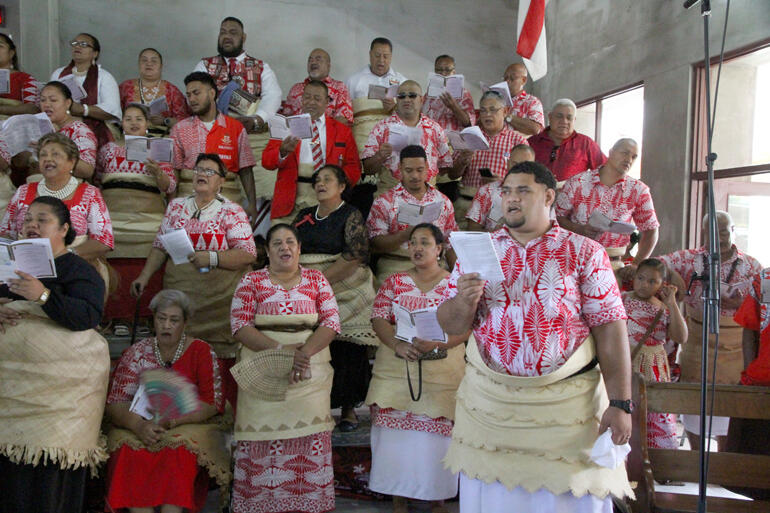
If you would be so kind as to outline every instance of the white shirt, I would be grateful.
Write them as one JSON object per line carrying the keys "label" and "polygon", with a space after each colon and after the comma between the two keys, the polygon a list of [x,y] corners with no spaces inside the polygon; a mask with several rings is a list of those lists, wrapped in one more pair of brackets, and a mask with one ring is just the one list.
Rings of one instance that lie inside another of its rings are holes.
{"label": "white shirt", "polygon": [[[118,120],[122,119],[122,114],[118,84],[110,73],[103,69],[101,65],[97,65],[98,69],[98,93],[97,102],[94,106],[113,116]],[[64,67],[60,67],[53,72],[50,79],[52,81],[59,79]],[[87,77],[84,75],[80,76],[73,73],[75,80],[82,85]]]}
{"label": "white shirt", "polygon": [[382,76],[378,76],[371,72],[370,66],[368,64],[364,69],[351,75],[345,82],[350,94],[351,99],[362,98],[367,98],[369,86],[371,84],[386,86],[390,86],[396,84],[401,84],[407,78],[400,73],[390,68],[386,74]]}
{"label": "white shirt", "polygon": [[[299,164],[313,164],[312,149],[312,138],[308,139],[302,139],[300,143]],[[325,115],[321,115],[314,123],[319,133],[320,144],[322,152],[322,159],[325,163],[326,145]]]}
{"label": "white shirt", "polygon": [[[282,97],[282,92],[274,72],[266,62],[262,60],[263,66],[261,77],[261,98],[256,115],[266,122],[275,115],[281,105]],[[207,72],[204,61],[200,60],[196,65],[193,71],[198,71]],[[247,53],[243,52],[236,57],[236,61],[240,63],[245,59]]]}

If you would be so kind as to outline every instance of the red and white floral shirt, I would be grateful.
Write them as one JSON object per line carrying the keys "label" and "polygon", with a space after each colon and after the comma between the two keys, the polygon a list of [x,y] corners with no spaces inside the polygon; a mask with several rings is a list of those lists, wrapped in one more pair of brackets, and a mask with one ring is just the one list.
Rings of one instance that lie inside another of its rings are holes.
{"label": "red and white floral shirt", "polygon": [[489,150],[480,150],[474,151],[473,156],[468,166],[463,175],[462,183],[467,187],[478,188],[484,183],[478,169],[485,168],[489,168],[493,175],[504,178],[507,172],[507,164],[512,148],[519,144],[528,144],[526,138],[516,131],[506,127],[505,128],[495,136],[491,138],[485,133],[490,146]]}
{"label": "red and white floral shirt", "polygon": [[[437,122],[422,114],[418,125],[422,130],[420,145],[424,148],[427,155],[428,172],[427,181],[431,180],[439,174],[440,168],[447,168],[452,166],[453,162],[445,132]],[[392,115],[380,121],[375,125],[370,133],[366,144],[360,156],[364,159],[374,156],[379,149],[381,145],[388,142],[390,125],[405,125],[396,112]],[[385,162],[395,179],[400,181],[401,177],[399,169],[399,155],[395,151]]]}
{"label": "red and white floral shirt", "polygon": [[[164,96],[169,109],[159,114],[162,116],[175,118],[179,121],[188,117],[192,114],[189,105],[185,96],[176,86],[165,80],[161,80],[159,84],[159,88],[155,97],[147,100],[145,104],[149,106],[150,101]],[[128,79],[121,83],[119,87],[121,106],[124,111],[129,103],[142,103],[142,97],[140,93],[139,79]]]}
{"label": "red and white floral shirt", "polygon": [[79,159],[86,163],[95,166],[97,153],[97,138],[93,131],[84,123],[80,121],[73,121],[60,129],[59,132],[65,135],[73,141],[77,146],[79,150]]}
{"label": "red and white floral shirt", "polygon": [[622,294],[623,303],[628,317],[627,324],[627,330],[632,350],[637,345],[642,342],[649,346],[656,345],[666,345],[668,338],[667,330],[670,323],[670,314],[668,309],[664,308],[664,312],[661,316],[654,330],[647,340],[642,340],[650,325],[659,311],[660,308],[648,302],[637,299],[631,290]]}
{"label": "red and white floral shirt", "polygon": [[[461,131],[465,126],[461,125],[458,120],[453,111],[448,107],[444,103],[439,97],[430,97],[426,96],[422,108],[422,114],[434,120],[446,131],[448,130]],[[468,90],[464,88],[461,99],[455,99],[463,110],[468,113],[470,121],[470,127],[476,124],[476,113],[472,96]]]}
{"label": "red and white floral shirt", "polygon": [[[103,146],[99,151],[96,169],[96,179],[99,183],[103,183],[105,175],[116,174],[133,174],[149,176],[155,179],[153,174],[146,170],[144,162],[130,161],[126,159],[126,148],[111,142]],[[170,163],[159,163],[160,168],[170,181],[168,189],[162,192],[169,194],[173,193],[176,189],[177,180]]]}
{"label": "red and white floral shirt", "polygon": [[298,314],[318,314],[318,324],[339,333],[341,329],[338,306],[330,284],[321,271],[300,267],[301,275],[300,282],[289,290],[273,283],[270,279],[267,267],[244,275],[235,292],[231,309],[231,328],[233,335],[246,325],[254,326],[254,318],[256,314],[283,316]]}
{"label": "red and white floral shirt", "polygon": [[[399,203],[404,202],[422,206],[439,201],[443,202],[444,206],[440,215],[433,223],[441,230],[447,243],[449,233],[459,229],[455,220],[454,209],[451,200],[431,185],[427,184],[427,191],[420,201],[406,190],[402,184],[398,184],[375,199],[366,222],[366,226],[370,239],[378,236],[391,234],[407,229],[409,225],[398,223]],[[402,246],[404,250],[409,245],[405,242]]]}
{"label": "red and white floral shirt", "polygon": [[513,106],[509,108],[508,112],[522,118],[529,119],[538,123],[543,127],[545,127],[545,122],[543,109],[541,101],[536,97],[523,90],[516,95],[512,97]]}
{"label": "red and white floral shirt", "polygon": [[216,200],[200,212],[196,219],[194,215],[198,210],[194,196],[184,198],[176,198],[169,203],[152,247],[163,250],[164,248],[159,236],[171,230],[185,229],[190,237],[193,247],[197,251],[223,251],[231,249],[241,249],[256,257],[256,249],[250,224],[246,214],[242,207],[226,199]]}
{"label": "red and white floral shirt", "polygon": [[484,185],[479,188],[465,217],[483,226],[485,230],[491,231],[497,228],[503,215],[502,208],[502,181],[496,181]]}
{"label": "red and white floral shirt", "polygon": [[[730,286],[736,295],[743,297],[750,293],[752,283],[756,275],[762,271],[762,265],[754,258],[745,254],[733,246],[734,252],[731,258],[721,261],[720,270],[720,279],[722,283]],[[669,254],[656,257],[667,265],[670,269],[679,273],[686,285],[690,284],[690,278],[694,272],[702,274],[708,260],[708,250],[704,247],[696,249],[684,249]],[[690,294],[685,296],[684,303],[700,315],[702,311],[702,281],[693,281],[690,290]],[[727,309],[723,307],[720,310],[720,315],[733,317],[738,309]]]}
{"label": "red and white floral shirt", "polygon": [[[592,211],[597,210],[614,221],[633,222],[640,231],[652,230],[659,227],[649,187],[638,179],[626,175],[609,188],[600,181],[599,169],[582,172],[568,179],[557,196],[555,211],[557,216],[566,217],[573,222],[587,225]],[[606,247],[626,247],[630,241],[630,235],[604,232],[596,240]]]}
{"label": "red and white floral shirt", "polygon": [[[353,114],[352,101],[347,88],[343,82],[328,76],[321,80],[327,85],[330,100],[326,110],[326,114],[334,118],[345,118],[349,123],[353,124]],[[293,85],[281,107],[280,113],[285,116],[290,116],[297,115],[302,113],[302,96],[304,92],[305,85],[311,80],[307,77],[303,82],[299,82]]]}
{"label": "red and white floral shirt", "polygon": [[[487,283],[477,308],[473,328],[480,354],[487,365],[495,371],[517,376],[535,376],[549,374],[565,363],[590,333],[591,328],[627,318],[609,259],[602,246],[596,242],[563,229],[555,222],[550,230],[523,246],[511,237],[506,228],[490,234],[506,280],[496,284]],[[462,273],[462,267],[458,261],[452,274],[445,295],[447,300],[457,294],[457,281]]]}

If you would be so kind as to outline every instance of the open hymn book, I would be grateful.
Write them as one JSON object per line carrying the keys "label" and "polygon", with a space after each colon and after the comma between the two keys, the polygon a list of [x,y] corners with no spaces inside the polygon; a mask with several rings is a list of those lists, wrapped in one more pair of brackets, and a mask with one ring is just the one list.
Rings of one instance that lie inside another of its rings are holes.
{"label": "open hymn book", "polygon": [[634,224],[620,221],[614,221],[599,211],[598,210],[594,210],[589,217],[588,224],[592,227],[603,232],[608,232],[620,234],[631,234],[636,230],[636,226]]}
{"label": "open hymn book", "polygon": [[368,91],[368,99],[374,99],[379,100],[388,99],[392,99],[396,97],[399,86],[399,84],[395,84],[388,87],[374,84],[370,84]]}
{"label": "open hymn book", "polygon": [[171,162],[173,154],[173,140],[169,138],[150,138],[139,136],[135,136],[125,135],[126,159],[130,161],[146,162],[149,159],[159,162]]}
{"label": "open hymn book", "polygon": [[492,85],[488,85],[484,82],[480,82],[480,86],[482,93],[486,92],[490,90],[495,91],[502,95],[503,99],[507,108],[513,106],[513,103],[509,87],[506,81],[503,81]]}
{"label": "open hymn book", "polygon": [[432,223],[438,219],[443,209],[443,201],[438,201],[423,205],[418,205],[399,200],[397,201],[398,214],[398,223],[411,226],[415,226],[422,223]]}
{"label": "open hymn book", "polygon": [[489,149],[489,143],[481,128],[477,126],[472,126],[459,131],[448,130],[446,133],[448,140],[453,150],[468,150],[472,151]]}
{"label": "open hymn book", "polygon": [[306,113],[287,117],[277,114],[268,120],[269,129],[271,138],[283,140],[290,135],[299,139],[308,139],[312,138],[312,120],[310,114]]}
{"label": "open hymn book", "polygon": [[18,279],[17,270],[27,273],[39,279],[46,278],[53,278],[57,276],[52,250],[49,239],[45,238],[31,239],[26,239],[15,241],[0,238],[0,282],[6,283],[11,279]]}
{"label": "open hymn book", "polygon": [[435,73],[429,73],[428,80],[427,97],[438,97],[445,92],[448,92],[453,98],[458,99],[462,98],[464,83],[464,76],[458,74],[445,77]]}
{"label": "open hymn book", "polygon": [[434,341],[447,342],[447,335],[442,329],[438,321],[436,308],[429,308],[416,310],[411,312],[398,304],[394,304],[394,313],[396,320],[396,332],[395,337],[411,344],[414,337],[429,341]]}

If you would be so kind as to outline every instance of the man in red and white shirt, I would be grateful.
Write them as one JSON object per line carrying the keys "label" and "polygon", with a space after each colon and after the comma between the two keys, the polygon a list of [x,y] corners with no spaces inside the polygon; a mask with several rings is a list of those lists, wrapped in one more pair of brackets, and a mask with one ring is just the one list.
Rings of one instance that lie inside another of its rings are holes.
{"label": "man in red and white shirt", "polygon": [[[479,274],[466,272],[471,263],[458,261],[450,279],[445,301],[438,309],[438,320],[447,334],[460,334],[472,328],[476,340],[469,343],[465,376],[458,390],[453,440],[444,461],[452,471],[460,471],[463,511],[526,511],[537,493],[543,501],[555,500],[545,486],[546,482],[566,491],[557,498],[565,511],[610,511],[610,494],[622,496],[631,492],[622,464],[611,474],[590,462],[568,467],[556,462],[575,451],[589,452],[597,434],[610,428],[613,443],[625,444],[631,436],[631,374],[625,310],[609,261],[601,244],[561,228],[549,215],[556,195],[556,179],[542,164],[526,161],[513,167],[502,183],[505,227],[491,234],[492,243],[500,261],[504,281],[496,283],[482,280]],[[560,407],[571,412],[580,407],[579,421],[555,422],[553,415]],[[579,488],[572,488],[576,472],[585,480]],[[595,509],[581,506],[587,491]],[[529,385],[513,381],[512,377],[531,377]],[[597,360],[604,379],[603,385],[596,367]],[[584,374],[587,379],[574,380],[574,374]],[[612,401],[609,407],[605,398],[605,391]],[[538,405],[547,400],[548,408]],[[480,503],[490,501],[484,509]],[[598,501],[604,509],[595,508]]]}
{"label": "man in red and white shirt", "polygon": [[401,180],[398,155],[394,153],[390,140],[390,131],[392,126],[417,127],[421,131],[419,145],[423,147],[427,155],[427,182],[434,183],[438,173],[448,173],[453,165],[446,134],[439,124],[421,113],[423,99],[421,86],[413,80],[408,80],[399,85],[395,113],[379,122],[373,128],[361,156],[365,175],[379,174],[378,196],[388,190]]}
{"label": "man in red and white shirt", "polygon": [[[422,108],[422,113],[435,121],[446,131],[451,130],[458,131],[475,124],[476,114],[473,100],[467,88],[463,87],[461,98],[457,99],[446,91],[435,97],[426,96]],[[455,59],[448,55],[442,55],[436,58],[434,65],[434,73],[446,77],[455,75]]]}
{"label": "man in red and white shirt", "polygon": [[[458,222],[461,226],[465,225],[465,216],[478,189],[482,184],[500,180],[504,177],[508,169],[508,162],[513,147],[520,144],[527,144],[525,138],[516,131],[508,127],[505,122],[505,102],[500,93],[491,90],[484,93],[480,101],[479,120],[479,126],[489,142],[489,149],[472,151],[460,150],[455,153],[455,165],[449,177],[463,176],[458,198],[455,202],[455,210]],[[481,169],[489,175],[482,178]]]}
{"label": "man in red and white shirt", "polygon": [[[455,219],[453,206],[448,198],[427,182],[428,171],[427,156],[423,147],[412,145],[404,148],[400,154],[400,183],[377,198],[372,205],[366,224],[370,239],[372,252],[382,254],[377,263],[377,278],[381,282],[394,272],[406,270],[412,266],[406,250],[412,226],[398,221],[399,205],[405,203],[422,206],[440,202],[443,206],[438,216],[432,223],[437,226],[448,240],[449,233],[458,229]],[[451,267],[455,259],[454,252],[448,249],[446,258]]]}
{"label": "man in red and white shirt", "polygon": [[630,240],[630,234],[605,231],[593,217],[603,216],[604,220],[616,221],[635,224],[641,235],[634,260],[635,265],[650,256],[657,242],[659,225],[648,186],[641,181],[627,175],[638,155],[638,145],[633,139],[624,138],[617,141],[610,151],[608,161],[598,169],[586,171],[572,177],[566,181],[558,197],[556,205],[556,215],[560,225],[566,229],[598,241],[604,246],[616,268],[622,267],[622,257]]}
{"label": "man in red and white shirt", "polygon": [[216,86],[211,76],[203,72],[193,72],[185,78],[186,94],[193,115],[179,122],[171,129],[170,136],[174,142],[173,168],[177,170],[193,170],[197,158],[200,153],[216,153],[223,161],[229,172],[238,174],[246,196],[247,204],[244,209],[248,215],[254,218],[256,214],[256,195],[252,169],[256,162],[249,146],[248,137],[243,125],[235,119],[218,112],[215,101],[216,95]]}
{"label": "man in red and white shirt", "polygon": [[596,169],[605,163],[606,157],[593,139],[574,130],[574,122],[577,108],[574,102],[568,99],[558,99],[548,115],[549,126],[540,133],[529,138],[528,142],[536,152],[536,161],[545,165],[554,175],[558,182],[562,182],[574,175],[590,169]]}
{"label": "man in red and white shirt", "polygon": [[528,76],[526,66],[522,63],[515,63],[508,66],[504,73],[504,79],[508,85],[513,104],[509,109],[505,121],[510,127],[526,136],[536,135],[544,129],[544,116],[542,104],[538,98],[533,95],[527,93],[524,89]]}
{"label": "man in red and white shirt", "polygon": [[[502,194],[502,179],[480,186],[466,215],[468,231],[495,231],[503,227]],[[519,144],[512,149],[508,164],[509,169],[518,163],[527,161],[532,162],[535,157],[534,152],[528,144]]]}
{"label": "man in red and white shirt", "polygon": [[317,47],[309,54],[307,67],[308,77],[303,81],[293,85],[281,107],[281,114],[288,116],[299,115],[302,111],[302,97],[305,86],[312,80],[321,80],[328,88],[329,101],[326,114],[340,122],[349,125],[353,123],[353,113],[352,102],[347,88],[343,82],[330,77],[330,57],[327,51]]}
{"label": "man in red and white shirt", "polygon": [[246,54],[243,48],[247,36],[244,31],[243,23],[237,18],[229,16],[223,19],[220,28],[217,47],[218,55],[201,59],[195,66],[194,71],[200,71],[208,73],[215,81],[217,89],[220,93],[230,81],[236,81],[244,91],[260,98],[259,106],[256,112],[256,118],[243,117],[238,119],[249,132],[259,132],[267,129],[267,122],[277,111],[281,104],[282,93],[275,74],[267,63]]}

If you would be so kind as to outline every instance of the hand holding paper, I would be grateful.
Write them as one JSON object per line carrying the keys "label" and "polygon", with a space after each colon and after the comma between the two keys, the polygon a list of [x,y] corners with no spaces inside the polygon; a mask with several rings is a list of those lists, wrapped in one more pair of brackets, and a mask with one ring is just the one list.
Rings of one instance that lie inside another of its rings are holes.
{"label": "hand holding paper", "polygon": [[179,265],[189,262],[190,255],[195,253],[190,237],[184,229],[176,229],[160,235],[160,240],[175,265]]}
{"label": "hand holding paper", "polygon": [[489,232],[461,232],[457,231],[450,234],[450,240],[463,273],[478,273],[481,278],[491,283],[499,283],[506,281]]}
{"label": "hand holding paper", "polygon": [[486,137],[480,127],[476,126],[464,128],[461,132],[450,130],[446,132],[449,142],[453,150],[469,150],[473,151],[480,150],[488,150],[490,146]]}
{"label": "hand holding paper", "polygon": [[392,99],[396,97],[399,85],[395,84],[388,87],[373,84],[369,84],[368,99],[376,99],[381,100],[388,99]]}

